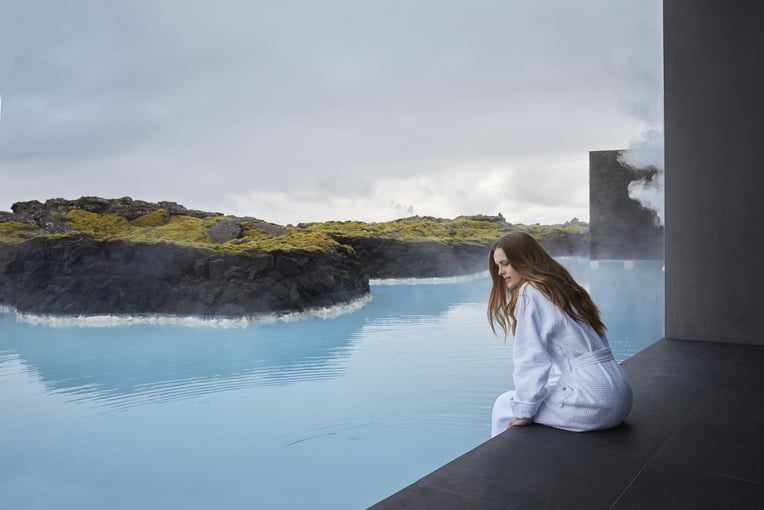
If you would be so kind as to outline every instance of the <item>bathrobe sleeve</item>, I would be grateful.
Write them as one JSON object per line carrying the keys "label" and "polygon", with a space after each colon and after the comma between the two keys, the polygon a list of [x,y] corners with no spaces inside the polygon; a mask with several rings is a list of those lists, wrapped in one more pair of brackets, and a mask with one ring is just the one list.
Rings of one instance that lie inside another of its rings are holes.
{"label": "bathrobe sleeve", "polygon": [[532,418],[537,412],[547,393],[547,384],[552,366],[552,360],[547,349],[557,313],[555,305],[539,291],[530,285],[526,284],[521,288],[515,308],[515,316],[517,320],[513,352],[515,392],[511,404],[513,416],[519,418]]}

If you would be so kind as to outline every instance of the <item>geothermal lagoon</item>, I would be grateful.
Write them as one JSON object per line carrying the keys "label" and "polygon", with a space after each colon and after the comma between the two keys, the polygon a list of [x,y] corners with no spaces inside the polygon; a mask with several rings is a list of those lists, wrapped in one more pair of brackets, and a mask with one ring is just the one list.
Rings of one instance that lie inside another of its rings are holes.
{"label": "geothermal lagoon", "polygon": [[[497,394],[512,388],[512,340],[493,336],[484,314],[490,279],[484,274],[452,279],[374,281],[371,286],[371,298],[313,316],[294,315],[252,322],[243,320],[211,321],[149,316],[140,321],[109,317],[70,321],[19,315],[8,309],[0,312],[0,490],[4,509],[164,509],[171,508],[354,509],[367,507],[489,439],[490,408]],[[623,361],[663,336],[664,318],[662,261],[598,261],[563,256],[559,259],[590,292],[601,309],[616,359]]]}

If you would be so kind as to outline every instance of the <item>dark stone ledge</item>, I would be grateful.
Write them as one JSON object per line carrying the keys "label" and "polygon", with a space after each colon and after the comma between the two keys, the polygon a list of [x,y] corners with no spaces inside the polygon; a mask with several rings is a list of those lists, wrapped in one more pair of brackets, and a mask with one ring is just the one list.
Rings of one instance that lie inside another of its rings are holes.
{"label": "dark stone ledge", "polygon": [[536,425],[508,430],[370,508],[375,510],[404,509],[503,509],[764,508],[764,433],[764,378],[760,375],[764,360],[763,346],[662,339],[623,363],[636,395],[633,411],[624,424],[608,431],[574,433]]}

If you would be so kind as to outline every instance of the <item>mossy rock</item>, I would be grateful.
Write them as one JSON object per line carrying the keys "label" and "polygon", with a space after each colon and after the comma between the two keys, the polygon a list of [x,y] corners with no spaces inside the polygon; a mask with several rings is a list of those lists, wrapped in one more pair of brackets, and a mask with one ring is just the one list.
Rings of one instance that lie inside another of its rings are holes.
{"label": "mossy rock", "polygon": [[156,227],[165,225],[169,222],[170,218],[168,211],[162,208],[143,215],[131,221],[130,225],[134,227]]}
{"label": "mossy rock", "polygon": [[[358,238],[375,238],[397,242],[430,241],[449,245],[463,243],[491,244],[510,229],[524,230],[538,239],[556,232],[580,234],[588,232],[588,225],[575,220],[564,225],[509,225],[502,216],[462,216],[451,220],[426,216],[414,216],[381,223],[367,223],[359,221],[332,221],[284,227],[253,218],[241,218],[200,211],[191,211],[173,202],[148,203],[126,197],[110,200],[93,197],[83,197],[76,200],[52,199],[43,204],[37,201],[14,204],[14,212],[41,217],[46,214],[70,228],[71,232],[44,230],[20,221],[6,221],[0,224],[0,240],[9,243],[17,243],[36,237],[57,238],[84,234],[100,240],[115,239],[139,243],[166,242],[196,247],[213,252],[237,253],[305,250],[327,252],[335,250],[352,251],[349,243]],[[218,231],[214,226],[224,221],[236,235],[215,236],[216,244],[210,236],[209,230]]]}
{"label": "mossy rock", "polygon": [[148,243],[169,242],[183,245],[200,246],[198,247],[212,246],[212,241],[207,233],[208,222],[203,219],[189,216],[172,216],[166,224],[153,227],[137,228],[133,229],[126,235],[121,237],[127,241]]}
{"label": "mossy rock", "polygon": [[363,238],[374,237],[401,241],[428,240],[446,243],[467,242],[489,243],[501,236],[502,231],[496,223],[463,218],[447,219],[415,216],[382,223],[365,223],[356,221],[313,223],[305,224],[303,228],[309,232],[353,238]]}
{"label": "mossy rock", "polygon": [[66,213],[65,220],[70,224],[72,231],[76,231],[92,235],[95,239],[117,238],[121,237],[128,232],[129,224],[127,220],[123,217],[112,214],[100,214],[77,209],[72,209]]}
{"label": "mossy rock", "polygon": [[20,243],[39,236],[42,231],[34,225],[12,221],[0,222],[0,243],[15,244]]}

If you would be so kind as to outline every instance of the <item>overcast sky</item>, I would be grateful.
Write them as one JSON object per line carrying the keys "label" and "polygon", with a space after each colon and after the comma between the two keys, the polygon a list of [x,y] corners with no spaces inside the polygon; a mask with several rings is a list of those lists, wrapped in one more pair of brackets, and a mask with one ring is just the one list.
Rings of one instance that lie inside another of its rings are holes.
{"label": "overcast sky", "polygon": [[303,0],[0,0],[0,210],[8,210],[15,201],[91,195],[178,202],[190,208],[251,216],[282,224],[333,219],[383,221],[418,214],[444,217],[502,212],[510,222],[551,223],[588,218],[588,151],[636,147],[642,139],[660,145],[662,124],[661,0],[493,0]]}

